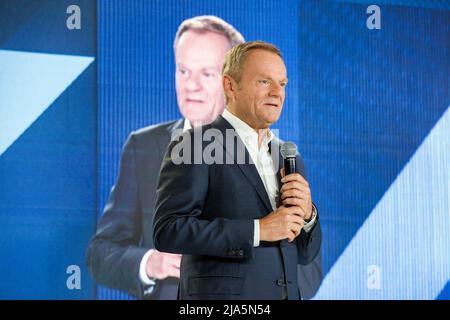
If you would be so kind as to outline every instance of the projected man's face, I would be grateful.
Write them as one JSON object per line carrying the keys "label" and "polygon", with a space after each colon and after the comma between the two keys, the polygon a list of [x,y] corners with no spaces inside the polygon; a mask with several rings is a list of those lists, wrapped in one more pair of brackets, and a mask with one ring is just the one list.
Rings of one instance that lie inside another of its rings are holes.
{"label": "projected man's face", "polygon": [[225,55],[230,47],[228,39],[223,35],[213,32],[199,32],[192,30],[188,30],[180,37],[175,50],[176,72],[176,91],[179,108],[182,115],[193,125],[212,123],[223,111],[225,106],[225,101],[221,81],[221,70]]}

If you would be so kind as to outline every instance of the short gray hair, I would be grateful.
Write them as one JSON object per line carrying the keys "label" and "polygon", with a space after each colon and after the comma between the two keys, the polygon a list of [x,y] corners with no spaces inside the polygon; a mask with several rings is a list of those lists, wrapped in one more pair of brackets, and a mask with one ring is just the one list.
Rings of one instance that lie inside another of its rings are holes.
{"label": "short gray hair", "polygon": [[208,31],[217,33],[222,35],[226,37],[229,41],[231,48],[238,44],[245,42],[244,38],[240,32],[236,30],[233,26],[220,18],[216,16],[210,15],[205,15],[203,16],[198,16],[188,19],[184,20],[180,25],[176,34],[173,46],[175,50],[177,45],[177,44],[182,34],[189,30],[194,30],[198,32],[206,32]]}

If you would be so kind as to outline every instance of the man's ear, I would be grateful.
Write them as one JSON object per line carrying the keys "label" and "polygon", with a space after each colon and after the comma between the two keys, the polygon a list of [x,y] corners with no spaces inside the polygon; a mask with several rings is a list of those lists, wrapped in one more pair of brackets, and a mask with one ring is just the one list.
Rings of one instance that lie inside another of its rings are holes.
{"label": "man's ear", "polygon": [[234,98],[234,96],[236,88],[235,83],[233,83],[233,79],[229,76],[228,75],[224,75],[222,81],[224,92],[226,96],[230,99]]}

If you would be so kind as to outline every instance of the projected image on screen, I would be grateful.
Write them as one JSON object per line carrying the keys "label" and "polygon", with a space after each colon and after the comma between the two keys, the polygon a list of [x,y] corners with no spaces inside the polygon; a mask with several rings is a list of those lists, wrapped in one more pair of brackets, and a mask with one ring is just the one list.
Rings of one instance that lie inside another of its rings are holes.
{"label": "projected image on screen", "polygon": [[[226,52],[240,42],[260,40],[276,45],[281,50],[289,79],[282,115],[272,128],[282,140],[294,142],[302,159],[322,232],[321,251],[311,263],[297,266],[297,288],[302,299],[450,299],[450,196],[450,4],[445,1],[337,1],[327,0],[239,1],[188,0],[146,1],[17,1],[7,0],[0,4],[0,178],[0,248],[2,263],[0,299],[177,299],[182,255],[156,252],[152,237],[157,183],[163,157],[173,133],[193,128],[198,120],[208,124],[218,118],[226,107],[222,78],[222,66]],[[230,187],[224,192],[240,192]]]}

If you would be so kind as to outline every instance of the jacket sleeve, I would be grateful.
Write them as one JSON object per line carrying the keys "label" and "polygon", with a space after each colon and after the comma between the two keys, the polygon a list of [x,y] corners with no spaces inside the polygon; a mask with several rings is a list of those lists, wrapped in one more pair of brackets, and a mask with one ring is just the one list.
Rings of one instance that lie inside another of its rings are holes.
{"label": "jacket sleeve", "polygon": [[139,247],[141,236],[141,229],[142,219],[139,206],[134,137],[130,135],[124,147],[121,158],[119,175],[115,185],[112,190],[96,233],[89,243],[87,255],[87,262],[88,268],[94,279],[100,284],[127,292],[138,297],[142,297],[143,287],[139,278],[139,265],[147,249]]}
{"label": "jacket sleeve", "polygon": [[319,252],[312,262],[306,265],[297,264],[298,273],[297,277],[301,295],[302,299],[309,299],[313,298],[319,289],[323,279],[322,260],[322,256],[320,250]]}
{"label": "jacket sleeve", "polygon": [[195,164],[194,160],[199,158],[193,155],[196,151],[192,131],[188,131],[181,136],[181,141],[173,141],[168,147],[161,167],[158,184],[156,206],[154,221],[154,240],[155,246],[158,250],[175,253],[238,258],[253,258],[253,246],[254,222],[250,219],[229,219],[222,217],[211,219],[204,218],[211,216],[204,212],[204,203],[208,192],[227,192],[225,185],[222,190],[209,190],[209,174],[210,166],[204,163]]}
{"label": "jacket sleeve", "polygon": [[[300,234],[296,239],[297,243],[298,259],[298,263],[302,265],[306,265],[312,262],[320,253],[321,246],[322,236],[321,228],[319,220],[319,216],[317,207],[313,204],[316,209],[317,215],[317,221],[313,228],[308,232],[302,230]],[[297,157],[298,171],[306,180],[307,178],[306,171],[302,157],[298,155]]]}
{"label": "jacket sleeve", "polygon": [[322,234],[319,220],[319,216],[317,212],[316,223],[312,229],[308,233],[302,230],[300,234],[296,239],[297,243],[298,259],[298,264],[306,265],[312,262],[320,252],[322,238]]}

